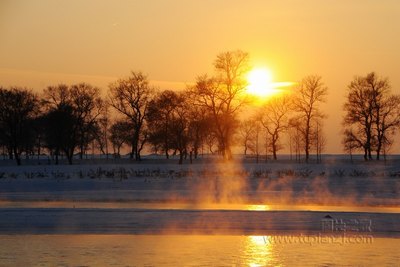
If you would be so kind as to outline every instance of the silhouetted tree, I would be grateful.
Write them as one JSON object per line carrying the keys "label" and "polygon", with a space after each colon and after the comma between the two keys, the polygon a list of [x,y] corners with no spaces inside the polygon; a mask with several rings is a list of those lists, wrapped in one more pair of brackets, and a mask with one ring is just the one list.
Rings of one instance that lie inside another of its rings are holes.
{"label": "silhouetted tree", "polygon": [[186,98],[187,105],[186,106],[190,112],[188,113],[189,119],[189,133],[193,151],[195,160],[197,159],[199,152],[200,148],[206,143],[206,139],[210,132],[210,128],[212,128],[212,121],[208,115],[204,107],[194,105],[188,95]]}
{"label": "silhouetted tree", "polygon": [[256,145],[257,139],[257,128],[259,123],[257,119],[251,118],[249,118],[244,120],[240,123],[239,130],[240,137],[244,150],[244,155],[246,156],[249,150],[254,153],[256,152],[256,148],[257,144]]}
{"label": "silhouetted tree", "polygon": [[145,127],[145,120],[147,116],[149,104],[153,94],[153,90],[149,85],[147,77],[140,72],[131,72],[131,75],[125,79],[121,79],[110,85],[110,91],[109,98],[111,106],[115,108],[118,112],[122,114],[131,121],[134,127],[134,132],[132,138],[131,158],[135,157],[136,160],[141,160],[140,153],[147,139],[147,135],[144,131]]}
{"label": "silhouetted tree", "polygon": [[23,88],[13,87],[9,89],[0,88],[0,120],[1,140],[7,147],[10,158],[15,158],[17,165],[21,165],[21,160],[20,156],[23,151],[26,151],[27,147],[31,147],[34,139],[32,135],[33,133],[31,128],[35,117],[38,111],[38,99],[32,92]]}
{"label": "silhouetted tree", "polygon": [[[62,84],[55,86],[48,86],[43,92],[43,103],[45,107],[45,111],[49,116],[46,121],[50,123],[47,127],[47,131],[53,131],[52,136],[58,136],[58,129],[50,129],[53,127],[65,127],[65,131],[69,133],[69,137],[62,139],[65,143],[56,148],[57,159],[60,148],[66,155],[69,163],[72,164],[72,160],[75,149],[78,147],[80,148],[80,158],[82,158],[87,146],[95,137],[95,132],[97,129],[97,120],[104,106],[103,100],[101,99],[99,89],[88,84],[82,83],[70,86]],[[61,117],[65,118],[67,122],[64,126],[60,125],[63,122],[52,121],[56,117]],[[54,145],[48,144],[51,148]]]}
{"label": "silhouetted tree", "polygon": [[[216,150],[217,140],[217,139],[214,132],[212,131],[210,131],[205,137],[205,142],[208,152],[208,153],[212,154],[216,153],[215,148]],[[211,127],[210,129],[212,129]]]}
{"label": "silhouetted tree", "polygon": [[156,147],[161,147],[165,154],[167,159],[169,158],[169,151],[171,147],[171,131],[172,126],[171,121],[172,113],[183,100],[179,98],[178,93],[170,90],[165,90],[157,95],[150,103],[148,112],[149,136],[149,141]]}
{"label": "silhouetted tree", "polygon": [[262,125],[266,130],[269,137],[272,155],[275,161],[277,158],[277,152],[284,147],[279,142],[282,133],[287,130],[289,121],[289,114],[292,109],[292,101],[287,93],[282,95],[276,96],[273,97],[264,104],[260,113],[260,120]]}
{"label": "silhouetted tree", "polygon": [[172,140],[171,144],[173,149],[177,150],[179,153],[179,164],[182,164],[184,156],[186,157],[187,153],[188,153],[189,145],[191,141],[190,136],[190,124],[189,109],[188,104],[185,100],[184,93],[180,93],[178,97],[181,101],[180,101],[178,106],[174,109],[173,114],[171,121]]}
{"label": "silhouetted tree", "polygon": [[368,74],[364,77],[360,76],[355,77],[348,87],[348,93],[344,108],[346,114],[344,120],[345,132],[344,143],[364,150],[364,159],[368,160],[372,159],[372,150],[375,150],[377,159],[379,160],[381,152],[385,144],[391,143],[391,137],[399,127],[400,123],[400,96],[391,94],[390,85],[387,79],[380,78],[373,72]]}
{"label": "silhouetted tree", "polygon": [[317,162],[322,162],[322,152],[324,151],[326,144],[326,138],[323,131],[323,127],[322,120],[320,119],[316,119],[314,123],[316,124],[312,127],[316,130],[314,131],[313,132],[314,136],[312,138],[313,142],[312,143],[314,144],[317,157]]}
{"label": "silhouetted tree", "polygon": [[168,159],[169,155],[168,153],[169,149],[179,152],[179,164],[183,164],[183,159],[187,154],[190,146],[193,145],[194,137],[193,132],[191,132],[191,126],[195,127],[194,121],[190,120],[195,118],[191,116],[192,109],[190,107],[186,92],[175,92],[167,90],[160,93],[150,104],[148,116],[149,138],[154,147],[161,147]]}
{"label": "silhouetted tree", "polygon": [[110,138],[109,136],[110,141],[113,146],[114,154],[118,157],[120,157],[120,150],[124,143],[125,144],[130,145],[132,141],[132,137],[134,133],[134,126],[131,121],[127,120],[118,120],[112,124],[109,131],[110,131]]}
{"label": "silhouetted tree", "polygon": [[304,145],[304,141],[302,137],[302,130],[301,121],[296,118],[290,118],[288,126],[289,126],[288,131],[289,138],[290,154],[291,160],[293,151],[295,154],[295,160],[300,162],[301,148],[305,146]]}
{"label": "silhouetted tree", "polygon": [[78,133],[80,153],[81,160],[88,144],[93,141],[96,135],[96,130],[98,129],[97,120],[102,112],[102,110],[104,107],[103,101],[100,96],[100,92],[99,88],[90,85],[85,83],[79,83],[81,84],[72,85],[70,88],[70,100],[75,113],[78,120]]}
{"label": "silhouetted tree", "polygon": [[58,105],[57,108],[52,108],[46,112],[43,116],[44,126],[44,139],[46,146],[55,157],[55,164],[59,164],[59,157],[62,151],[64,152],[67,158],[69,164],[72,164],[72,160],[74,153],[74,151],[78,144],[78,136],[77,125],[79,120],[75,114],[72,106],[67,103],[63,102]]}
{"label": "silhouetted tree", "polygon": [[351,161],[353,162],[353,155],[354,151],[355,151],[361,147],[363,147],[362,143],[360,143],[358,139],[354,136],[352,131],[348,129],[347,128],[344,132],[344,137],[342,141],[343,147],[344,145],[344,152],[345,150],[348,154],[349,153]]}
{"label": "silhouetted tree", "polygon": [[34,138],[33,144],[37,151],[37,159],[39,160],[42,154],[45,143],[45,129],[46,123],[44,119],[43,114],[39,111],[38,115],[34,120],[33,122]]}
{"label": "silhouetted tree", "polygon": [[214,64],[217,75],[216,77],[210,78],[206,75],[198,77],[196,84],[192,91],[194,96],[195,104],[206,108],[214,124],[213,130],[217,139],[220,151],[224,158],[231,159],[232,155],[231,149],[232,141],[238,123],[237,118],[237,114],[246,102],[245,92],[247,84],[243,76],[249,69],[248,65],[249,55],[241,50],[221,53],[217,56]]}
{"label": "silhouetted tree", "polygon": [[104,107],[101,113],[101,114],[97,120],[97,130],[95,133],[95,138],[99,149],[104,156],[105,154],[107,159],[108,159],[109,151],[109,134],[111,125],[110,120],[110,115],[108,110],[108,106],[104,103]]}
{"label": "silhouetted tree", "polygon": [[312,140],[314,130],[313,125],[313,121],[321,118],[324,116],[319,108],[320,103],[326,101],[325,98],[327,94],[327,87],[323,84],[321,76],[311,75],[304,78],[303,80],[299,82],[294,95],[293,101],[294,105],[294,109],[297,113],[296,120],[299,122],[296,124],[304,142],[305,159],[308,163],[310,153],[310,149],[312,145],[313,139]]}

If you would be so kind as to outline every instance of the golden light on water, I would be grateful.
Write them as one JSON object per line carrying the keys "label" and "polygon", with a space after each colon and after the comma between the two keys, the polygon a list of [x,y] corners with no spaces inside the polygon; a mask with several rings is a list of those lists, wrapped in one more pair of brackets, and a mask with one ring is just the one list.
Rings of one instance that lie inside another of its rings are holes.
{"label": "golden light on water", "polygon": [[246,208],[247,210],[252,211],[266,211],[271,209],[269,205],[247,205]]}
{"label": "golden light on water", "polygon": [[268,236],[248,236],[244,253],[245,253],[247,261],[246,264],[248,266],[255,267],[268,266],[274,262],[273,244],[268,242]]}
{"label": "golden light on water", "polygon": [[266,238],[268,237],[264,236],[249,236],[252,243],[254,243],[256,245],[264,245],[264,247],[267,243],[266,242]]}

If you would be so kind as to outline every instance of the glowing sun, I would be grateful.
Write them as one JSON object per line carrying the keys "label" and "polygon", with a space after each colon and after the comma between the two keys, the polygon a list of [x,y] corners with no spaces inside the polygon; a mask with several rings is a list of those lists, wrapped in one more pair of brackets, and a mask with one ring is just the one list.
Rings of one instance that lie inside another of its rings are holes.
{"label": "glowing sun", "polygon": [[266,97],[275,93],[276,93],[276,89],[274,88],[274,84],[272,81],[272,76],[271,72],[267,69],[261,68],[257,68],[250,71],[247,76],[248,83],[249,83],[247,87],[247,92],[252,95],[259,97]]}

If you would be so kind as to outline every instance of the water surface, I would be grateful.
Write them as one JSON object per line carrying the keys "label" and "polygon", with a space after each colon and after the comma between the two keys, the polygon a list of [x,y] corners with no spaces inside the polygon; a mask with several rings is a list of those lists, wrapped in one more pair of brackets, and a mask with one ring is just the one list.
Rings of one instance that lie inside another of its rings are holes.
{"label": "water surface", "polygon": [[0,239],[2,244],[0,248],[0,266],[252,266],[386,266],[398,266],[400,261],[400,239],[394,238],[374,238],[367,242],[358,242],[352,243],[338,242],[322,243],[317,241],[308,243],[300,242],[300,239],[280,239],[276,236],[187,235],[1,235]]}

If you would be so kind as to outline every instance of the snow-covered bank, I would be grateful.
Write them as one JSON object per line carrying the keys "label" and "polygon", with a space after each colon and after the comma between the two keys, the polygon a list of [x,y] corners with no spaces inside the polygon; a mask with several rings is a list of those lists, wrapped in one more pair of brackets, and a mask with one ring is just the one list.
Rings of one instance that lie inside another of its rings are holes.
{"label": "snow-covered bank", "polygon": [[120,202],[168,202],[191,203],[237,203],[260,204],[293,204],[377,206],[400,206],[400,165],[377,162],[353,164],[333,161],[323,164],[302,164],[277,162],[265,164],[234,162],[223,164],[206,162],[201,164],[185,165],[180,166],[172,163],[147,162],[146,164],[133,164],[79,165],[0,167],[0,200],[7,201],[71,201]]}
{"label": "snow-covered bank", "polygon": [[227,163],[206,161],[201,163],[183,165],[149,160],[142,164],[99,164],[63,165],[37,165],[16,167],[4,166],[0,168],[0,233],[8,234],[27,233],[54,233],[145,234],[155,233],[204,234],[260,234],[265,235],[277,233],[315,233],[321,231],[321,223],[323,219],[355,221],[371,221],[374,235],[399,236],[400,206],[400,165],[381,162],[356,163],[331,160],[322,164],[301,164],[281,161],[265,164],[236,161]]}

